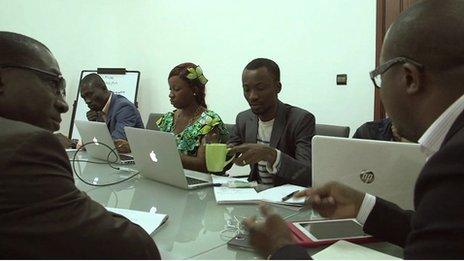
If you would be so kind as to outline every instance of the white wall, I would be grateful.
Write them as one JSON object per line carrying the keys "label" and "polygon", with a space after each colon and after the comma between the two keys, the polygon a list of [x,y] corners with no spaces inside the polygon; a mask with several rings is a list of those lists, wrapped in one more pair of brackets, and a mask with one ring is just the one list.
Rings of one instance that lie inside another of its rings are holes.
{"label": "white wall", "polygon": [[[145,123],[150,112],[164,112],[172,109],[167,97],[168,93],[167,76],[172,67],[182,62],[191,61],[201,65],[209,82],[207,86],[207,105],[221,115],[225,122],[234,122],[236,113],[248,108],[241,90],[241,71],[252,58],[265,57],[275,60],[280,66],[283,89],[280,95],[281,100],[307,109],[315,115],[318,123],[346,125],[351,127],[351,134],[360,124],[373,118],[374,90],[367,73],[375,66],[375,1],[369,0],[274,0],[239,0],[229,1],[207,0],[196,1],[180,0],[42,0],[0,0],[0,30],[12,31],[28,35],[46,44],[55,55],[68,82],[68,101],[70,105],[75,98],[80,70],[101,67],[124,67],[128,69],[141,71],[139,106]],[[348,73],[348,86],[336,86],[335,79],[336,73]],[[67,134],[71,112],[64,116],[61,131]]]}

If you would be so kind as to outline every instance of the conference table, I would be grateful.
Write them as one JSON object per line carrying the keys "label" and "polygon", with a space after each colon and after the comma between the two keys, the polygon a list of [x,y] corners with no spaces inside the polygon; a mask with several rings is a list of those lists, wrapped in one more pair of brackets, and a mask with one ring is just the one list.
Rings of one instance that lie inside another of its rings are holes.
{"label": "conference table", "polygon": [[[258,214],[258,204],[217,204],[212,187],[201,188],[192,190],[185,190],[144,178],[142,173],[133,178],[115,185],[99,187],[91,186],[84,183],[75,176],[76,186],[88,194],[92,199],[107,207],[146,211],[156,208],[157,213],[167,214],[169,216],[166,222],[162,225],[151,235],[159,249],[163,259],[263,259],[257,252],[229,247],[227,243],[240,228],[240,222],[245,218]],[[75,162],[76,171],[87,181],[101,184],[119,181],[131,176],[129,172],[114,169],[105,164],[87,163],[88,157],[84,151],[78,155],[79,162]],[[289,221],[305,220],[319,218],[318,214],[310,210],[304,211],[297,211],[282,207],[273,207],[274,211]],[[402,257],[402,249],[394,245],[384,242],[375,242],[362,245],[398,257]],[[326,247],[308,248],[308,254],[314,254]],[[125,167],[137,169],[137,165],[126,165]]]}

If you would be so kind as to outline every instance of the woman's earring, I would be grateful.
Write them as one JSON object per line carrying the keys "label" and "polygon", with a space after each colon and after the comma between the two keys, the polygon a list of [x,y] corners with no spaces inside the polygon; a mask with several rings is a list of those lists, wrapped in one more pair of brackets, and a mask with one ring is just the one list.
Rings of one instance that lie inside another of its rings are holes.
{"label": "woman's earring", "polygon": [[194,93],[194,96],[197,96],[197,93]]}

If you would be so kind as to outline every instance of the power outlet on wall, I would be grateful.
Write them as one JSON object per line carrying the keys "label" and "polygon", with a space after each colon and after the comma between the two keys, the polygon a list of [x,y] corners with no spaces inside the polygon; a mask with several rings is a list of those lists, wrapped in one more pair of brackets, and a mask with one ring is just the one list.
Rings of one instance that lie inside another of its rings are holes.
{"label": "power outlet on wall", "polygon": [[347,74],[337,74],[336,79],[337,86],[338,85],[347,85]]}

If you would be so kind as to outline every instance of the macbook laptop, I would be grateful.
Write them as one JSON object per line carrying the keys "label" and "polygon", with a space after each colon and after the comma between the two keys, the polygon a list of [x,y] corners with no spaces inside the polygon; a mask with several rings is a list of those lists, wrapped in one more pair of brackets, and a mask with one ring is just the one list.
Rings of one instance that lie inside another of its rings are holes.
{"label": "macbook laptop", "polygon": [[153,130],[125,127],[125,131],[132,150],[133,155],[137,166],[143,176],[150,179],[184,189],[191,189],[206,186],[210,186],[212,182],[211,175],[209,174],[193,171],[183,169],[179,152],[178,153],[175,136],[170,133],[157,131]]}
{"label": "macbook laptop", "polygon": [[413,209],[413,196],[415,184],[417,178],[426,161],[426,156],[420,151],[420,144],[343,138],[323,136],[314,136],[312,143],[312,178],[313,186],[317,187],[331,181],[337,181],[353,188],[382,198],[392,202],[405,209]]}
{"label": "macbook laptop", "polygon": [[[133,157],[129,154],[122,154],[114,150],[115,153],[112,153],[110,149],[115,149],[115,147],[113,140],[106,124],[107,123],[99,122],[87,121],[75,120],[75,124],[78,130],[82,140],[83,144],[90,142],[95,143],[84,146],[90,156],[94,158],[107,161],[107,159],[111,162],[122,164],[134,164]],[[110,148],[103,145],[101,143],[108,145]]]}

